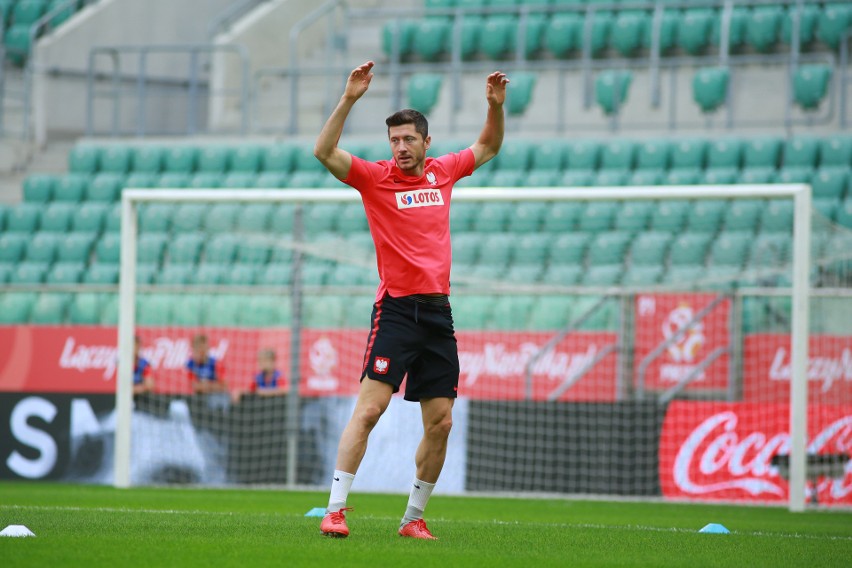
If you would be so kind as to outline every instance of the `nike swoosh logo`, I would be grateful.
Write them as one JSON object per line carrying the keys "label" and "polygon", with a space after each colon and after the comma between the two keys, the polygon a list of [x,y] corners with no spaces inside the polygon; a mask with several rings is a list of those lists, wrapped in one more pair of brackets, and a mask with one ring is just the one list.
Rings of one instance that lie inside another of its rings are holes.
{"label": "nike swoosh logo", "polygon": [[332,478],[335,480],[333,481],[340,481],[340,478],[336,477]]}
{"label": "nike swoosh logo", "polygon": [[421,487],[417,485],[414,485],[415,488],[420,489],[421,489]]}

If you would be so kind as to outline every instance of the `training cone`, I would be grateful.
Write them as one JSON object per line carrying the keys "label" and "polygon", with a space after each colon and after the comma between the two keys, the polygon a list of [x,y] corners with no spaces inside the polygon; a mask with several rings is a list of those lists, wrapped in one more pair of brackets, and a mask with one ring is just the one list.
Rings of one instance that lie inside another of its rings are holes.
{"label": "training cone", "polygon": [[22,525],[9,525],[4,529],[0,532],[0,536],[7,537],[32,537],[36,536],[33,532],[29,530],[26,526]]}
{"label": "training cone", "polygon": [[699,530],[700,533],[717,534],[729,534],[730,532],[726,527],[720,524],[714,523],[710,523],[705,526]]}
{"label": "training cone", "polygon": [[307,512],[304,516],[307,517],[320,517],[320,518],[325,516],[327,512],[325,507],[315,507]]}

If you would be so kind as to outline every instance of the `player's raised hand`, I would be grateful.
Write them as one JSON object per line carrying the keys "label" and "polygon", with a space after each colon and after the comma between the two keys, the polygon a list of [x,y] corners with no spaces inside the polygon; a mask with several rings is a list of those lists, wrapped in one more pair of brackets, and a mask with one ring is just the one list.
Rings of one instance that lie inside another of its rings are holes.
{"label": "player's raised hand", "polygon": [[344,96],[356,100],[360,98],[368,89],[371,81],[374,75],[371,71],[374,65],[374,61],[368,61],[356,68],[351,72],[346,85]]}
{"label": "player's raised hand", "polygon": [[506,89],[506,85],[510,82],[506,74],[498,71],[490,74],[487,78],[486,85],[486,98],[490,106],[491,105],[501,105],[505,102]]}

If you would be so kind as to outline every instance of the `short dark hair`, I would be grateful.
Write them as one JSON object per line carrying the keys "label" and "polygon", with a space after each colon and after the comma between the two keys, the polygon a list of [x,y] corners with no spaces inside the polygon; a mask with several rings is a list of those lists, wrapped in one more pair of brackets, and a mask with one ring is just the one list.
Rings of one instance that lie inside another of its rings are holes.
{"label": "short dark hair", "polygon": [[386,120],[386,124],[389,132],[390,127],[408,124],[414,124],[416,132],[422,135],[424,141],[428,135],[428,122],[425,116],[417,110],[411,109],[402,109],[389,116]]}

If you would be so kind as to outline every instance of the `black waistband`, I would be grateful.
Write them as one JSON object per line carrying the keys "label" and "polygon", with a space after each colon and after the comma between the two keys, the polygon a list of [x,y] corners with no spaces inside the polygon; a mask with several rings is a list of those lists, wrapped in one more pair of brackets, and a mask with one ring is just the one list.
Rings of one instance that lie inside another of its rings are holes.
{"label": "black waistband", "polygon": [[449,296],[441,294],[442,295],[433,295],[415,294],[408,297],[419,303],[427,304],[432,305],[438,305],[443,306],[449,304]]}

